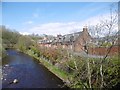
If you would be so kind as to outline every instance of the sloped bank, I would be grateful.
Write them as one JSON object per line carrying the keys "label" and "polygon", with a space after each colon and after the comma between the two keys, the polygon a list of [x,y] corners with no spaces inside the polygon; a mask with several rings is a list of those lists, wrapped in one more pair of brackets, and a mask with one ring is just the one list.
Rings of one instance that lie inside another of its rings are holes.
{"label": "sloped bank", "polygon": [[[91,80],[97,80],[96,83],[99,83],[97,85],[95,84],[92,85],[93,88],[100,88],[101,81],[100,68],[102,64],[104,72],[104,81],[106,84],[107,85],[103,88],[112,88],[117,85],[118,85],[119,81],[120,83],[119,77],[119,73],[118,75],[119,69],[119,61],[117,57],[117,56],[113,58],[109,58],[105,60],[104,61],[101,65],[101,63],[101,59],[97,59],[93,58],[87,59],[78,57],[74,58],[74,57],[69,60],[70,61],[71,61],[72,62],[68,62],[69,65],[73,65],[73,63],[77,63],[73,62],[70,60],[76,60],[76,62],[79,62],[77,64],[77,67],[80,67],[75,69],[75,70],[76,71],[68,74],[66,70],[66,72],[61,70],[56,67],[56,64],[54,65],[46,59],[48,57],[44,58],[42,57],[44,57],[44,53],[39,54],[39,53],[31,49],[28,50],[27,49],[25,53],[35,58],[40,61],[40,64],[43,64],[48,70],[54,74],[64,82],[65,84],[66,85],[71,88],[90,88],[89,85],[89,83],[87,81],[89,80],[88,69],[88,65],[87,67],[88,61],[89,59],[89,62],[91,70],[91,75],[94,76],[98,75],[97,78],[91,78]],[[108,81],[110,82],[114,82],[111,84],[109,84]],[[64,64],[59,64],[64,67]],[[52,52],[53,51],[48,52],[51,54]],[[38,48],[37,51],[38,49],[40,53],[40,51]],[[45,54],[48,55],[48,54],[49,53]],[[65,53],[64,56],[66,56]],[[67,61],[69,59],[68,57]],[[112,75],[112,79],[111,77]],[[78,77],[75,77],[76,76]]]}
{"label": "sloped bank", "polygon": [[70,81],[69,83],[68,77],[72,77],[72,75],[70,75],[67,73],[61,70],[55,66],[54,66],[45,59],[46,58],[39,57],[30,50],[28,50],[25,52],[24,53],[28,54],[28,55],[33,57],[38,60],[39,60],[40,64],[44,65],[47,69],[59,78],[63,81],[65,86],[69,87],[70,85]]}

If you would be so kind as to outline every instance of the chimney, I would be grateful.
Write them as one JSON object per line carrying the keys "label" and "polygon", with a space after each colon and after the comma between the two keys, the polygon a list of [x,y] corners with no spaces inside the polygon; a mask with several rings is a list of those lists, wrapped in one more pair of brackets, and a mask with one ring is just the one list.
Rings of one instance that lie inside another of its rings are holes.
{"label": "chimney", "polygon": [[83,32],[88,32],[88,29],[86,25],[83,29]]}
{"label": "chimney", "polygon": [[58,38],[62,36],[60,33],[59,35],[57,35]]}

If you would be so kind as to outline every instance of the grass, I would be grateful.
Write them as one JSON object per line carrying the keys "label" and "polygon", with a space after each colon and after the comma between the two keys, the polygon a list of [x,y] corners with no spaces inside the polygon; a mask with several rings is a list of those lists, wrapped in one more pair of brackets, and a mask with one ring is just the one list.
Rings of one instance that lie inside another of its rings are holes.
{"label": "grass", "polygon": [[[86,81],[84,82],[80,80],[79,79],[74,77],[75,75],[75,73],[68,74],[68,73],[58,68],[57,66],[53,65],[47,60],[44,58],[40,57],[39,58],[37,54],[33,54],[35,53],[31,50],[27,50],[25,53],[37,59],[35,60],[39,60],[40,63],[44,66],[51,72],[54,74],[64,82],[66,83],[64,84],[71,88],[82,88],[86,86],[88,89],[89,87]],[[109,78],[105,80],[109,80],[109,82],[112,82],[110,86],[113,85],[117,85],[115,84],[119,82],[119,79],[117,79],[118,76],[119,66],[120,63],[118,59],[118,56],[113,56],[115,57],[106,58],[106,60],[103,60],[102,64],[104,69],[103,70],[109,74],[106,75],[104,74],[105,79],[106,77]],[[100,74],[98,73],[100,68],[101,63],[101,59],[99,58],[81,58],[81,61],[79,57],[76,58],[75,56],[73,59],[72,57],[73,61],[75,59],[78,65],[80,71],[78,72],[80,73],[84,72],[83,69],[85,68],[84,65],[84,64],[88,63],[85,61],[89,59],[90,61],[91,68],[91,72],[93,72],[93,71],[98,75]],[[113,80],[111,80],[111,76],[109,75],[116,76],[113,79]],[[105,84],[108,84],[107,81],[103,81],[107,83]],[[81,76],[79,77],[83,77],[85,76]],[[100,83],[99,81],[96,83]],[[87,74],[88,73],[84,74],[87,75]],[[94,74],[95,73],[91,74],[94,75]],[[115,81],[116,79],[118,80],[116,81]],[[112,68],[111,66],[112,64]],[[88,80],[87,78],[86,80]],[[94,88],[94,85],[93,86]],[[96,88],[96,85],[95,86]],[[99,88],[99,85],[98,86]]]}
{"label": "grass", "polygon": [[39,59],[40,62],[53,73],[57,76],[64,81],[67,81],[68,75],[69,74],[65,72],[54,66],[52,64],[45,60],[41,59]]}
{"label": "grass", "polygon": [[73,76],[67,73],[68,72],[63,71],[55,66],[54,66],[46,60],[40,57],[38,57],[30,50],[29,49],[26,53],[31,56],[35,58],[40,61],[41,64],[43,65],[50,71],[58,77],[64,82],[67,82],[68,81],[68,77],[72,77]]}

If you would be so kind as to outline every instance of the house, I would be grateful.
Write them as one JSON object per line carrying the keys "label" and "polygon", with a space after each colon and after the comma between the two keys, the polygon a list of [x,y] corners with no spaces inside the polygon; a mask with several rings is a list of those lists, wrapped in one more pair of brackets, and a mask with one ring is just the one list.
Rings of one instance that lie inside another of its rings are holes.
{"label": "house", "polygon": [[78,32],[64,35],[57,35],[57,37],[51,38],[46,38],[42,40],[39,42],[40,46],[44,46],[48,47],[59,48],[59,47],[65,49],[71,50],[77,52],[79,52],[86,49],[88,43],[92,41],[92,39],[89,33],[88,34],[88,30],[87,27],[84,27],[82,32]]}
{"label": "house", "polygon": [[88,32],[88,30],[86,26],[85,29],[84,27],[82,33],[81,31],[78,37],[76,39],[74,43],[74,50],[75,52],[79,52],[83,50],[87,50],[87,48],[90,42],[92,42],[92,38]]}
{"label": "house", "polygon": [[51,44],[55,37],[51,36],[45,35],[43,39],[38,41],[39,46],[43,47],[43,46],[47,47],[51,47]]}

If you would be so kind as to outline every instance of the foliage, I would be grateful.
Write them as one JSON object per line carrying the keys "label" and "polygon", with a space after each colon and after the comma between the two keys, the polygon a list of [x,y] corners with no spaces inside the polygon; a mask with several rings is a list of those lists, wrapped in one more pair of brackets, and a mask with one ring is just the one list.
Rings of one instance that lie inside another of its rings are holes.
{"label": "foliage", "polygon": [[[66,84],[72,88],[90,88],[90,84],[89,81],[91,81],[91,87],[94,88],[101,88],[101,83],[103,83],[103,87],[104,88],[111,88],[119,84],[120,82],[120,78],[119,74],[120,70],[120,61],[118,60],[118,56],[112,57],[113,58],[108,58],[104,60],[100,58],[101,59],[86,58],[75,56],[71,54],[66,50],[64,50],[60,48],[56,49],[54,48],[40,47],[36,44],[35,39],[36,41],[35,36],[33,41],[33,38],[31,36],[27,36],[19,35],[20,34],[9,30],[4,27],[3,28],[3,37],[2,35],[3,43],[3,47],[0,47],[0,51],[2,50],[4,54],[6,46],[7,47],[11,47],[10,46],[14,47],[14,46],[23,52],[26,52],[36,58],[40,60],[40,62],[41,62],[52,71],[62,77],[69,81],[69,82],[70,83]],[[102,81],[102,80],[101,71],[103,75],[103,82]],[[108,43],[103,45],[108,46],[109,46],[109,43]],[[41,60],[40,58],[44,59],[46,60]],[[100,70],[100,69],[102,65],[102,70]],[[89,68],[88,66],[89,63]],[[88,73],[89,71],[89,75]]]}
{"label": "foliage", "polygon": [[40,57],[41,54],[38,48],[39,47],[31,46],[30,47],[31,51],[33,51],[33,55],[34,54],[38,57]]}
{"label": "foliage", "polygon": [[43,38],[37,34],[33,34],[35,33],[32,34],[27,36],[31,37],[34,41],[37,41]]}
{"label": "foliage", "polygon": [[30,48],[31,45],[32,47],[33,43],[32,39],[28,36],[21,36],[21,38],[20,36],[16,45],[17,48],[24,52],[25,51]]}
{"label": "foliage", "polygon": [[20,35],[17,31],[13,30],[10,29],[5,27],[6,26],[0,26],[0,32],[2,32],[2,38],[1,36],[2,40],[0,41],[2,41],[0,49],[4,58],[5,54],[5,49],[8,48],[16,48],[24,52],[25,51],[28,49],[30,49],[28,48],[34,44],[34,40],[33,42],[30,36],[26,36]]}
{"label": "foliage", "polygon": [[2,46],[2,40],[0,36],[0,59],[6,56],[5,49],[6,48]]}
{"label": "foliage", "polygon": [[1,31],[0,35],[1,33],[0,38],[0,50],[1,54],[0,57],[2,57],[2,58],[6,56],[6,50],[4,49],[8,48],[15,47],[13,46],[17,43],[19,36],[20,38],[20,34],[14,30],[9,29],[4,26],[0,26],[0,33]]}
{"label": "foliage", "polygon": [[56,67],[63,71],[67,73],[69,73],[70,76],[67,77],[69,82],[68,86],[70,86],[72,88],[90,88],[89,84],[88,67],[87,65],[88,61],[89,60],[91,80],[91,87],[94,88],[101,88],[101,74],[100,68],[102,64],[103,66],[103,70],[102,68],[103,76],[103,80],[104,82],[103,87],[106,88],[106,87],[109,88],[116,86],[119,82],[120,84],[120,79],[117,78],[120,78],[118,73],[120,69],[120,63],[116,57],[111,58],[107,58],[106,60],[101,62],[102,59],[85,58],[77,56],[71,55],[67,51],[59,49],[48,48],[42,47],[43,48],[33,46],[31,49],[32,50],[34,54],[39,53],[40,57],[43,57],[48,60],[45,62],[48,62],[49,61],[53,67]]}
{"label": "foliage", "polygon": [[19,36],[20,38],[20,34],[16,31],[14,29],[14,31],[5,27],[6,26],[1,26],[2,28],[1,27],[2,35],[2,42],[5,47],[6,45],[6,49],[8,47],[15,47],[13,46],[17,43]]}
{"label": "foliage", "polygon": [[48,60],[53,64],[57,63],[58,61],[59,63],[60,58],[61,60],[64,55],[63,54],[62,55],[63,51],[59,49],[50,48],[46,48],[42,47],[44,48],[40,48],[36,49],[40,51],[37,51],[41,53],[39,54],[44,57]]}
{"label": "foliage", "polygon": [[113,45],[109,42],[104,42],[104,44],[103,42],[101,46],[105,47],[109,47]]}
{"label": "foliage", "polygon": [[120,62],[118,58],[120,57],[116,56],[110,59],[107,59],[105,63],[104,64],[104,86],[108,88],[115,86],[119,83],[120,83],[120,78],[119,74],[120,70]]}

